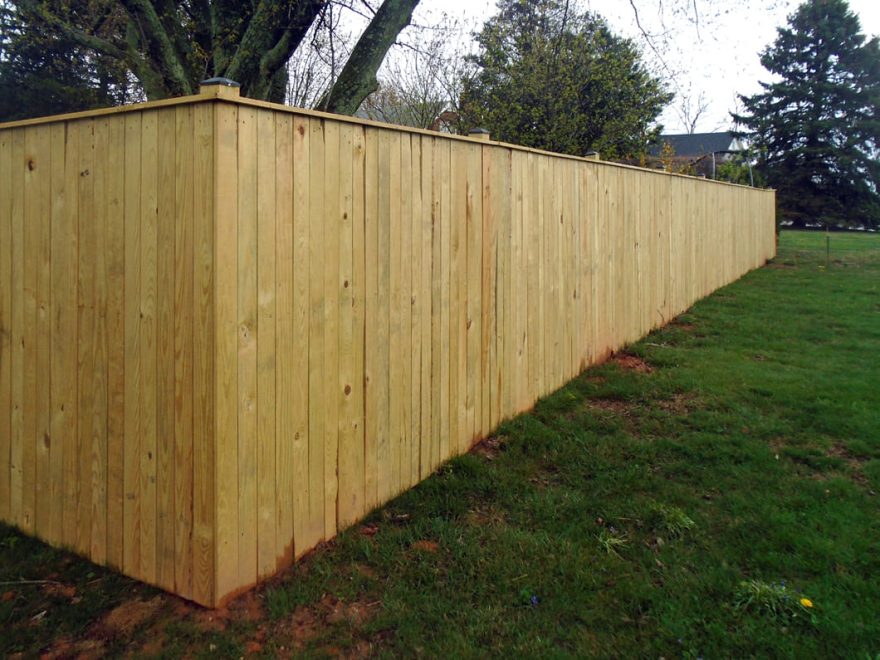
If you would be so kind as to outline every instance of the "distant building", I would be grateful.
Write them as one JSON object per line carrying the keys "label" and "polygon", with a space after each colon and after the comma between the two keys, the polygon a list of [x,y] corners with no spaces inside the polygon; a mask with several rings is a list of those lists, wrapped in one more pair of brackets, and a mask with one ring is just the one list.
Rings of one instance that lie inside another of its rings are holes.
{"label": "distant building", "polygon": [[671,157],[675,171],[691,171],[695,174],[715,178],[716,169],[719,164],[729,161],[735,154],[745,151],[745,145],[741,139],[728,132],[719,132],[715,133],[701,133],[660,135],[656,143],[648,148],[649,166],[663,166],[662,159]]}

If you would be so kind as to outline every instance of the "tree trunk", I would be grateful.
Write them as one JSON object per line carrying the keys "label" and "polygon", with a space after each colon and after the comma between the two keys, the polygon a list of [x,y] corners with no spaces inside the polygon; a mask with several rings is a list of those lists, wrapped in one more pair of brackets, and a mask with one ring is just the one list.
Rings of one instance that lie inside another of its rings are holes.
{"label": "tree trunk", "polygon": [[395,42],[400,32],[410,23],[413,12],[420,0],[385,0],[354,48],[338,79],[318,105],[319,109],[342,114],[353,115],[367,96],[378,89],[376,74],[389,49]]}

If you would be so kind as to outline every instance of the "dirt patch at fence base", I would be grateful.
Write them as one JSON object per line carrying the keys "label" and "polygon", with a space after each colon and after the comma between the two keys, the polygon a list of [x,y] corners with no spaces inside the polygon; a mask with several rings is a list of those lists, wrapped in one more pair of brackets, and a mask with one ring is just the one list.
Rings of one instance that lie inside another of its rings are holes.
{"label": "dirt patch at fence base", "polygon": [[646,374],[652,373],[654,369],[649,364],[639,357],[625,353],[619,353],[612,357],[611,362],[617,364],[620,368]]}
{"label": "dirt patch at fence base", "polygon": [[412,549],[417,551],[429,553],[435,553],[439,550],[439,545],[437,541],[429,540],[420,540],[414,542],[411,546]]}
{"label": "dirt patch at fence base", "polygon": [[[357,629],[361,628],[378,613],[381,607],[381,601],[343,601],[330,594],[325,594],[316,605],[297,607],[290,617],[278,623],[271,631],[272,639],[281,645],[294,651],[304,648],[307,643],[315,638],[330,625],[344,623]],[[350,655],[340,652],[329,654],[337,657],[363,657],[371,648],[369,642],[361,642],[350,650]],[[258,637],[254,641],[260,644],[263,640]]]}
{"label": "dirt patch at fence base", "polygon": [[850,451],[841,443],[837,442],[832,445],[832,447],[827,450],[826,454],[830,457],[836,458],[841,460],[845,463],[849,470],[848,476],[857,484],[864,487],[868,487],[869,483],[867,478],[862,469],[868,458],[857,456]]}
{"label": "dirt patch at fence base", "polygon": [[627,416],[635,405],[630,402],[618,399],[611,399],[599,398],[589,400],[588,404],[591,409],[596,409],[611,412],[623,416]]}
{"label": "dirt patch at fence base", "polygon": [[261,590],[253,590],[243,594],[231,601],[226,606],[215,609],[204,609],[183,605],[187,608],[191,607],[192,621],[203,631],[214,631],[219,632],[225,630],[231,621],[256,622],[265,619],[265,610]]}
{"label": "dirt patch at fence base", "polygon": [[788,454],[785,449],[791,444],[784,438],[774,438],[769,441],[769,445],[777,460],[784,458],[796,463],[806,470],[810,470],[809,474],[805,475],[809,480],[823,482],[835,477],[846,477],[858,485],[866,488],[870,487],[868,479],[863,470],[864,464],[870,459],[858,455],[849,450],[844,444],[838,441],[833,443],[830,447],[820,450],[826,457],[834,459],[842,463],[844,467],[832,467],[828,469],[821,469],[806,459]]}
{"label": "dirt patch at fence base", "polygon": [[826,452],[829,457],[841,459],[844,462],[850,467],[856,469],[860,469],[867,459],[857,456],[848,450],[843,444],[838,442],[832,445]]}
{"label": "dirt patch at fence base", "polygon": [[[81,639],[72,639],[63,637],[54,641],[40,656],[42,660],[51,660],[65,658],[96,658],[105,656],[110,646],[120,642],[125,643],[136,632],[153,623],[149,623],[169,602],[165,596],[159,595],[147,600],[137,598],[123,602],[108,612],[99,620],[93,623]],[[159,638],[162,634],[150,635],[147,645],[160,650],[162,643]]]}
{"label": "dirt patch at fence base", "polygon": [[698,399],[694,394],[686,393],[679,393],[668,399],[657,401],[658,407],[667,412],[677,415],[685,415],[698,408]]}
{"label": "dirt patch at fence base", "polygon": [[489,505],[482,507],[477,507],[468,511],[465,518],[468,524],[475,527],[500,526],[506,525],[507,521],[504,511],[493,506]]}
{"label": "dirt patch at fence base", "polygon": [[154,616],[165,604],[165,597],[160,595],[148,600],[138,599],[124,602],[105,615],[102,620],[96,623],[89,636],[107,639],[130,636],[133,632]]}
{"label": "dirt patch at fence base", "polygon": [[502,450],[505,439],[503,436],[491,436],[476,444],[470,451],[491,461],[498,457]]}

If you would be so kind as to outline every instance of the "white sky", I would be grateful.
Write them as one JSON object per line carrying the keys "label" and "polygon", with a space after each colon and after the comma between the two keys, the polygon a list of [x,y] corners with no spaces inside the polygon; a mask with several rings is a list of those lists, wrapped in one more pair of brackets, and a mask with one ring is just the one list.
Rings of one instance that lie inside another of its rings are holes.
{"label": "white sky", "polygon": [[[629,0],[580,0],[583,6],[604,16],[615,32],[634,38],[643,45],[645,60],[665,78],[670,79],[669,72],[674,73],[674,79],[668,80],[671,91],[681,91],[695,99],[701,91],[709,102],[709,108],[697,124],[697,132],[724,130],[730,126],[729,111],[735,109],[736,93],[750,94],[760,90],[759,80],[768,80],[769,74],[760,64],[759,53],[776,38],[776,28],[785,24],[787,16],[800,4],[795,0],[696,0],[700,16],[699,29],[692,16],[675,15],[673,9],[688,4],[682,0],[636,0],[641,24],[650,34],[659,34],[665,25],[667,38],[664,47],[662,38],[655,39],[668,69],[661,66],[656,55],[647,46],[637,26]],[[429,25],[444,13],[477,27],[495,11],[495,0],[421,0],[414,21]],[[850,7],[860,18],[863,32],[869,36],[880,34],[880,0],[849,0]],[[660,118],[666,133],[684,132],[684,128],[674,107],[681,102],[677,98]],[[661,6],[665,8],[666,16],[659,16]]]}

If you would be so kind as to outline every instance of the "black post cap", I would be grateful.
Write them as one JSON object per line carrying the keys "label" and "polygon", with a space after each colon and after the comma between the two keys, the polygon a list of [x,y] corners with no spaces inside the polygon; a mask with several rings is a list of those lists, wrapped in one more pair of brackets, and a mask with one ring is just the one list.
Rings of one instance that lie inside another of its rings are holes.
{"label": "black post cap", "polygon": [[205,86],[219,85],[220,86],[234,87],[237,88],[241,86],[240,83],[224,77],[213,77],[208,79],[200,81],[200,85]]}

